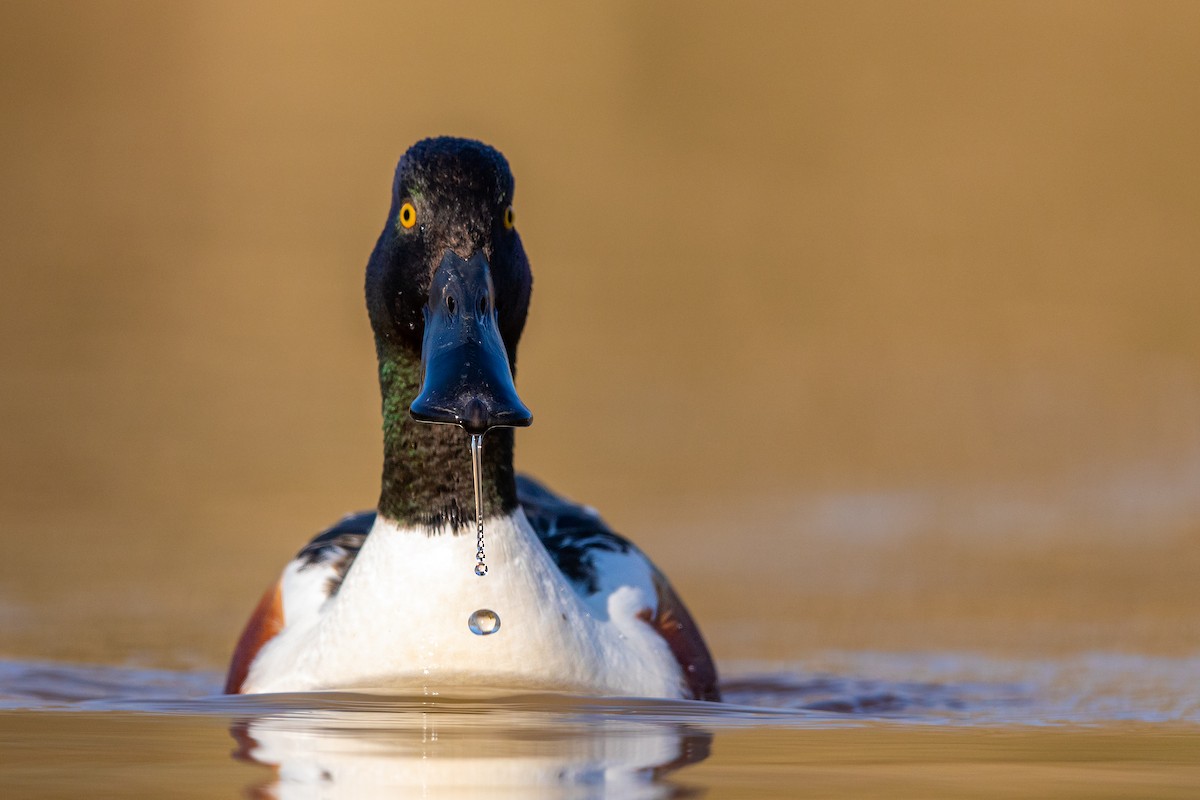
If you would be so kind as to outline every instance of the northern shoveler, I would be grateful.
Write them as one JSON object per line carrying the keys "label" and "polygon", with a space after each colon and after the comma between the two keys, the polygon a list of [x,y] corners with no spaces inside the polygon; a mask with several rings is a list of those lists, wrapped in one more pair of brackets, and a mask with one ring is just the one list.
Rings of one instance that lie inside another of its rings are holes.
{"label": "northern shoveler", "polygon": [[[530,300],[532,277],[512,211],[514,180],[504,156],[478,141],[435,137],[416,143],[396,167],[388,218],[366,268],[366,299],[379,363],[384,439],[382,486],[377,510],[345,517],[302,548],[259,602],[237,644],[225,687],[229,694],[361,687],[444,688],[470,686],[557,690],[595,694],[718,700],[716,669],[698,628],[665,577],[635,545],[612,531],[593,510],[563,499],[513,469],[513,428],[532,421],[513,383],[513,367]],[[487,574],[478,576],[472,457],[461,429],[485,436],[481,464]],[[467,620],[484,608],[484,624],[473,632]]]}

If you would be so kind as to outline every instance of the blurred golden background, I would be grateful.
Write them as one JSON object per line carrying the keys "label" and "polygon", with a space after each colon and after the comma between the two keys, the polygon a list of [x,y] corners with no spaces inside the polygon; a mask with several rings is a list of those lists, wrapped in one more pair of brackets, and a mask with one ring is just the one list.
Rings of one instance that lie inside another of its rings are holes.
{"label": "blurred golden background", "polygon": [[379,419],[373,348],[362,300],[362,270],[385,216],[394,161],[413,140],[441,133],[481,138],[504,151],[517,174],[517,220],[535,271],[535,296],[520,356],[519,386],[537,421],[518,435],[518,467],[600,510],[672,574],[722,659],[811,659],[836,648],[1195,651],[1200,540],[1200,5],[1193,3],[411,3],[7,2],[0,6],[0,258],[0,419],[0,654],[219,667],[257,595],[306,539],[346,511],[371,507],[378,493]]}

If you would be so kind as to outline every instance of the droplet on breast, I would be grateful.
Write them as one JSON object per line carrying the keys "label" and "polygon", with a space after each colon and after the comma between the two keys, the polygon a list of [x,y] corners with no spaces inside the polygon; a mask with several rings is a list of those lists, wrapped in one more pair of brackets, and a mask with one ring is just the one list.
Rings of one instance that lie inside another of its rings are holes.
{"label": "droplet on breast", "polygon": [[471,614],[468,620],[468,628],[476,635],[484,636],[492,634],[496,632],[500,629],[501,622],[499,616],[494,611],[487,609],[479,609]]}

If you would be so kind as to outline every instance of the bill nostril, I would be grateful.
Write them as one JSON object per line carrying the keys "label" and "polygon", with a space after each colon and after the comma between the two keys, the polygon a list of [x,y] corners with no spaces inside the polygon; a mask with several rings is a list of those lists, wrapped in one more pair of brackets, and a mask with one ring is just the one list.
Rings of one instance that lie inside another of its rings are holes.
{"label": "bill nostril", "polygon": [[446,298],[446,307],[449,314],[453,316],[456,312],[456,308],[457,304],[453,296],[449,295]]}

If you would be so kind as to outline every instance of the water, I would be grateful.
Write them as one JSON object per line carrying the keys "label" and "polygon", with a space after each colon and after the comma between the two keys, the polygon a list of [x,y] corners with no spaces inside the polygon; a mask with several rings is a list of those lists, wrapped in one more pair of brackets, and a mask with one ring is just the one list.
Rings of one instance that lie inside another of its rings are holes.
{"label": "water", "polygon": [[487,574],[488,568],[485,562],[483,509],[482,504],[482,481],[481,458],[483,434],[470,434],[469,437],[472,460],[472,468],[477,531],[477,545],[475,575],[482,577]]}
{"label": "water", "polygon": [[[1192,690],[1200,659],[1150,659],[1100,655],[1056,662],[1007,662],[948,654],[903,658],[881,654],[845,654],[843,664],[866,675],[746,670],[723,684],[726,703],[618,698],[603,699],[551,694],[502,695],[462,691],[448,697],[361,691],[219,697],[219,674],[30,662],[0,662],[0,782],[7,796],[226,796],[241,789],[255,797],[367,797],[408,791],[427,798],[465,796],[663,798],[705,793],[710,797],[806,797],[842,793],[947,797],[1000,797],[1032,792],[1087,796],[1187,797],[1200,787],[1200,703]],[[938,681],[871,678],[871,672],[937,675]],[[1153,689],[1154,705],[1141,705],[1139,693]]]}
{"label": "water", "polygon": [[498,614],[492,610],[486,609],[479,609],[471,614],[468,621],[468,627],[475,634],[484,636],[492,634],[499,630],[501,622]]}
{"label": "water", "polygon": [[[474,569],[475,574],[480,577],[486,576],[489,570],[485,562],[484,541],[484,524],[483,520],[481,455],[483,434],[469,434],[471,451],[477,530],[477,562]],[[479,609],[472,613],[468,620],[468,628],[477,635],[486,636],[497,632],[500,628],[500,617],[496,612],[489,609]]]}

